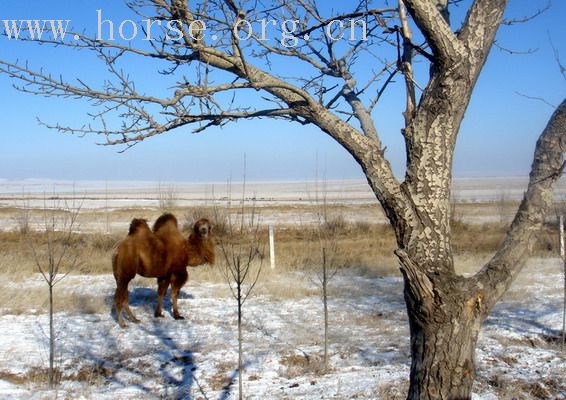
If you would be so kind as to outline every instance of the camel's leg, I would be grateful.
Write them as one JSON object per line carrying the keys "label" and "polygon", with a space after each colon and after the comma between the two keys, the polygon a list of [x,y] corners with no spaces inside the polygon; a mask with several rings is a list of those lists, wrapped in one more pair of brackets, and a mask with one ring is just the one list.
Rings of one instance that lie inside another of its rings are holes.
{"label": "camel's leg", "polygon": [[177,298],[179,293],[181,289],[188,279],[188,274],[186,270],[182,270],[172,275],[171,282],[171,293],[173,308],[173,315],[175,319],[185,319],[179,313],[177,303]]}
{"label": "camel's leg", "polygon": [[127,289],[128,284],[118,280],[116,290],[114,298],[116,314],[117,319],[119,324],[122,328],[127,327],[123,319],[122,312],[125,303],[128,310],[129,308],[127,304],[128,296],[128,287]]}
{"label": "camel's leg", "polygon": [[112,256],[112,261],[113,273],[115,278],[116,284],[116,289],[114,299],[114,304],[116,315],[117,320],[120,325],[123,329],[126,325],[123,319],[122,313],[125,300],[127,303],[128,284],[131,279],[124,279],[121,269],[119,266],[119,253],[117,252]]}
{"label": "camel's leg", "polygon": [[156,317],[163,317],[162,308],[162,303],[168,287],[170,283],[170,276],[166,276],[168,277],[163,277],[157,278],[158,286],[158,294],[157,303],[154,315]]}
{"label": "camel's leg", "polygon": [[137,319],[130,308],[129,303],[129,294],[127,288],[126,288],[124,308],[130,320],[131,321],[135,323],[139,323],[140,321],[141,320]]}

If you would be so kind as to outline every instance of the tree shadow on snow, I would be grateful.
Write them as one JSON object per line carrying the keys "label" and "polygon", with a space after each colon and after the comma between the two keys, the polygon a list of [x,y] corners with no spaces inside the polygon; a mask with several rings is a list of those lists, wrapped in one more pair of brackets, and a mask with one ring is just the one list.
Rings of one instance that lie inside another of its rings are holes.
{"label": "tree shadow on snow", "polygon": [[149,339],[158,339],[162,345],[160,349],[155,350],[155,358],[160,362],[159,373],[163,382],[167,388],[173,387],[173,393],[166,389],[166,398],[192,400],[193,386],[197,385],[197,391],[207,400],[208,399],[193,373],[197,370],[192,350],[181,348],[162,325],[163,321],[152,317],[151,321],[144,321],[137,324],[129,324],[127,328],[114,335],[109,331],[105,336],[104,344],[106,354],[113,354],[111,359],[96,354],[91,343],[87,339],[79,345],[81,349],[81,358],[83,362],[88,360],[87,365],[81,368],[83,375],[97,376],[104,379],[106,385],[111,385],[126,388],[135,388],[146,394],[155,395],[155,386],[147,382],[151,380],[155,381],[155,376],[149,376],[147,367],[140,359],[148,353],[138,349],[124,348],[119,345],[121,333],[133,333],[137,335],[141,333]]}
{"label": "tree shadow on snow", "polygon": [[[182,324],[187,328],[182,330],[190,336],[190,331],[187,320],[173,321],[162,318],[153,317],[154,310],[157,302],[157,288],[137,287],[129,289],[129,305],[138,309],[133,311],[138,318],[145,313],[149,313],[150,318],[144,318],[139,324],[132,323],[126,316],[127,327],[123,330],[118,330],[119,334],[106,336],[105,344],[110,348],[110,352],[113,356],[111,361],[97,356],[89,350],[90,345],[84,344],[84,357],[92,361],[95,367],[104,377],[108,383],[115,384],[124,387],[135,387],[146,393],[155,393],[155,388],[151,388],[143,384],[133,384],[117,377],[117,373],[125,371],[129,374],[138,377],[141,382],[148,379],[147,372],[142,368],[134,366],[129,366],[127,361],[133,358],[131,349],[126,352],[118,348],[117,339],[121,332],[127,333],[129,329],[138,336],[140,332],[149,339],[158,339],[161,345],[154,356],[160,361],[159,372],[163,382],[169,387],[175,387],[174,393],[166,393],[167,398],[192,400],[193,385],[197,386],[198,397],[207,400],[208,398],[194,375],[197,369],[191,349],[182,348],[174,338],[175,332],[169,330],[171,324]],[[105,299],[112,317],[117,322],[116,313],[114,307],[114,298],[113,293]],[[172,305],[169,289],[163,301],[163,310],[172,314]],[[189,299],[193,297],[181,289],[178,299]],[[182,371],[181,376],[176,372]]]}
{"label": "tree shadow on snow", "polygon": [[[158,352],[160,363],[160,373],[164,382],[166,385],[176,387],[176,393],[172,394],[172,398],[177,399],[189,400],[192,399],[193,385],[197,386],[197,390],[206,400],[207,397],[194,374],[198,367],[195,363],[192,349],[182,348],[179,344],[167,329],[162,319],[152,318],[149,326],[145,326],[141,322],[140,327],[147,335],[160,340],[162,347]],[[174,323],[187,325],[187,321],[176,321]],[[176,372],[180,369],[182,371],[180,375]]]}
{"label": "tree shadow on snow", "polygon": [[[227,400],[230,396],[233,387],[238,378],[238,369],[234,369],[229,376],[229,380],[228,384],[224,386],[221,394],[219,398],[219,400]],[[245,367],[248,363],[245,363]]]}
{"label": "tree shadow on snow", "polygon": [[490,326],[502,328],[521,334],[541,335],[540,334],[553,336],[561,333],[561,330],[555,329],[544,324],[538,320],[559,311],[558,307],[553,305],[540,305],[537,307],[531,307],[527,304],[514,302],[502,302],[496,305],[484,323],[485,326]]}
{"label": "tree shadow on snow", "polygon": [[[103,379],[104,383],[124,388],[135,388],[145,393],[151,393],[152,389],[145,384],[132,382],[132,376],[140,382],[144,382],[144,378],[141,372],[127,365],[126,361],[130,358],[130,354],[126,354],[127,350],[123,348],[118,344],[117,335],[113,335],[109,332],[104,337],[104,346],[107,354],[112,354],[112,359],[96,354],[95,348],[88,338],[84,338],[74,337],[73,341],[78,341],[77,345],[81,348],[80,357],[87,365],[81,367],[78,373],[88,376],[89,381],[95,378]],[[128,376],[128,381],[124,378]]]}

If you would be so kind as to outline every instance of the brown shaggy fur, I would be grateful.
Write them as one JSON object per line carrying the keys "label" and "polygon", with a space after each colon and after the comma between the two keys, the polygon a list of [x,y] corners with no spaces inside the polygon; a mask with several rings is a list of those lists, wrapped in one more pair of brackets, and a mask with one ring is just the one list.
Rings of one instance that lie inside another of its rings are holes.
{"label": "brown shaggy fur", "polygon": [[138,229],[149,229],[149,227],[146,219],[133,219],[130,224],[128,235],[134,235]]}
{"label": "brown shaggy fur", "polygon": [[117,318],[121,327],[125,326],[122,316],[123,308],[132,322],[138,322],[128,305],[128,283],[138,274],[145,277],[156,277],[158,285],[158,299],[154,317],[162,317],[162,301],[170,283],[173,308],[173,315],[175,319],[184,319],[178,312],[177,299],[180,290],[188,278],[187,265],[195,266],[207,263],[214,264],[214,246],[210,234],[210,224],[208,220],[198,220],[188,240],[184,238],[178,228],[177,219],[171,214],[163,214],[155,222],[151,231],[146,220],[138,219],[132,220],[128,235],[119,245],[117,251],[113,257],[113,270],[117,285],[115,296],[115,305]]}
{"label": "brown shaggy fur", "polygon": [[213,265],[215,262],[215,254],[214,243],[210,235],[211,225],[210,220],[203,218],[194,223],[193,230],[187,241],[188,266],[198,266],[204,264],[209,264]]}

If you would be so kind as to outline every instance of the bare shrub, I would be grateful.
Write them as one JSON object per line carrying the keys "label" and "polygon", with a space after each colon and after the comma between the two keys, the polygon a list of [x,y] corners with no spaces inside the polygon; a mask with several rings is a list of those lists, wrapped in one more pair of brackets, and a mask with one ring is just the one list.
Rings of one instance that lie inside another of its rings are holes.
{"label": "bare shrub", "polygon": [[29,233],[32,229],[31,228],[30,219],[31,215],[31,210],[29,202],[24,192],[22,190],[22,201],[17,210],[17,214],[12,218],[16,224],[17,230],[20,234],[25,235]]}
{"label": "bare shrub", "polygon": [[352,229],[361,234],[367,235],[368,234],[372,231],[372,224],[366,221],[356,221],[356,222],[352,224]]}
{"label": "bare shrub", "polygon": [[462,223],[463,219],[459,198],[458,194],[453,190],[452,189],[450,200],[450,220],[452,224],[457,223]]}
{"label": "bare shrub", "polygon": [[510,195],[508,191],[499,191],[498,198],[496,202],[497,211],[499,218],[500,223],[505,226],[509,224],[511,220],[513,211],[513,203],[511,200]]}
{"label": "bare shrub", "polygon": [[237,304],[238,350],[238,365],[239,399],[243,400],[243,370],[244,366],[243,357],[243,333],[242,329],[243,307],[246,301],[252,293],[259,279],[263,264],[266,234],[260,227],[254,201],[249,209],[246,207],[245,160],[244,158],[244,175],[243,192],[238,220],[235,224],[229,219],[227,237],[219,238],[218,245],[224,260],[222,271],[230,289],[231,293]]}
{"label": "bare shrub", "polygon": [[48,380],[49,388],[53,389],[57,381],[57,375],[55,369],[55,340],[54,311],[54,287],[80,264],[78,251],[79,247],[74,245],[73,236],[81,206],[66,206],[61,210],[55,202],[55,207],[48,208],[44,200],[43,219],[43,229],[39,234],[45,239],[41,242],[28,239],[27,243],[33,254],[33,259],[38,271],[44,279],[48,289],[49,313],[49,359]]}
{"label": "bare shrub", "polygon": [[89,236],[86,240],[89,246],[90,246],[94,249],[99,250],[106,252],[113,250],[116,246],[119,240],[116,236],[109,235],[109,234],[96,233]]}
{"label": "bare shrub", "polygon": [[31,231],[29,210],[25,209],[20,209],[20,211],[19,215],[14,218],[17,226],[17,231],[22,234],[27,234]]}
{"label": "bare shrub", "polygon": [[550,213],[547,217],[549,219],[553,222],[557,221],[557,218],[562,215],[562,216],[566,216],[566,196],[562,196],[562,197],[554,199],[553,204],[554,211],[554,215],[553,217]]}
{"label": "bare shrub", "polygon": [[177,205],[178,196],[174,187],[175,186],[169,186],[163,187],[159,182],[158,191],[158,207],[161,212],[171,212]]}
{"label": "bare shrub", "polygon": [[338,214],[324,214],[320,215],[319,220],[319,230],[323,230],[322,234],[329,237],[338,235],[339,234],[344,234],[348,232],[349,225],[344,215],[340,213]]}
{"label": "bare shrub", "polygon": [[328,298],[328,285],[330,280],[334,277],[338,270],[337,258],[339,247],[339,238],[346,235],[348,231],[348,225],[341,208],[332,213],[326,195],[327,182],[323,181],[321,189],[316,184],[315,204],[317,211],[317,224],[315,230],[315,236],[318,242],[319,247],[317,264],[321,266],[320,270],[317,274],[318,282],[321,288],[321,294],[323,306],[324,323],[323,330],[324,334],[323,349],[323,364],[324,370],[328,370],[329,319]]}

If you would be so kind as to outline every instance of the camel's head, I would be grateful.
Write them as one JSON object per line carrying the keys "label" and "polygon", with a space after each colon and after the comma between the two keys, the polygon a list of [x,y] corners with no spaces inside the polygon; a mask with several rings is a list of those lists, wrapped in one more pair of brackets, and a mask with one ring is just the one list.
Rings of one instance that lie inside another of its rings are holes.
{"label": "camel's head", "polygon": [[202,218],[195,222],[195,223],[193,227],[193,231],[196,236],[202,239],[204,239],[208,238],[211,233],[211,224],[209,220],[205,218]]}
{"label": "camel's head", "polygon": [[145,219],[134,218],[131,222],[130,224],[129,231],[128,235],[133,235],[138,232],[143,230],[144,231],[149,231],[149,227],[147,223],[147,220]]}

